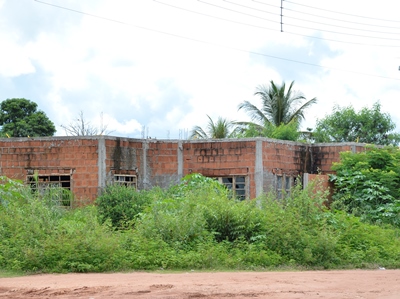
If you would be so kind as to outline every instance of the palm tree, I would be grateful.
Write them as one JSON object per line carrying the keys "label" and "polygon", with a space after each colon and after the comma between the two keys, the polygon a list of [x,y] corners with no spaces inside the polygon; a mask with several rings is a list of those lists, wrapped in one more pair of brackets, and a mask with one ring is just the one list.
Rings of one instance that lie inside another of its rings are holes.
{"label": "palm tree", "polygon": [[[283,124],[285,125],[294,122],[300,123],[304,118],[304,111],[317,101],[316,97],[301,105],[302,100],[306,100],[302,93],[296,92],[292,90],[294,84],[293,80],[287,90],[284,82],[280,86],[275,84],[271,79],[269,86],[263,85],[258,86],[254,95],[260,96],[262,101],[262,105],[260,109],[248,101],[245,101],[238,106],[238,110],[244,109],[250,116],[253,122],[241,122],[236,124],[243,125],[253,125],[261,131],[265,126],[270,125],[277,127]],[[299,102],[301,106],[297,109]]]}
{"label": "palm tree", "polygon": [[210,116],[207,115],[209,122],[207,126],[207,131],[205,131],[199,126],[195,126],[192,130],[191,135],[191,139],[217,139],[230,138],[234,137],[236,133],[235,122],[230,121],[224,118],[218,117],[217,122],[213,121]]}

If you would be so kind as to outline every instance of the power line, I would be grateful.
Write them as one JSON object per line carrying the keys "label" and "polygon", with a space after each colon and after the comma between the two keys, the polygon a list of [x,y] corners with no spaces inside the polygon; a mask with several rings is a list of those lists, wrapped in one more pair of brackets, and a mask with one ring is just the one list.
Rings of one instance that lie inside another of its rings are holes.
{"label": "power line", "polygon": [[[278,31],[274,29],[262,26],[236,21],[229,19],[223,18],[208,14],[184,8],[157,0],[153,0],[154,2],[176,9],[211,18],[220,20],[245,26],[273,31]],[[385,45],[365,43],[348,41],[344,41],[335,39],[325,38],[320,37],[301,34],[292,32],[286,30],[283,32],[293,35],[300,36],[313,39],[317,39],[327,41],[331,41],[335,42],[355,45],[362,46],[385,47],[389,47],[396,48],[400,47],[395,45]],[[273,23],[279,24],[279,22],[277,21]],[[274,6],[277,7],[279,6]]]}
{"label": "power line", "polygon": [[[383,40],[389,40],[400,41],[400,39],[383,37],[369,36],[357,34],[339,32],[337,31],[318,29],[313,28],[305,26],[295,25],[291,24],[287,24],[286,21],[284,24],[300,28],[307,29],[315,30],[323,32],[353,36],[364,38],[378,39]],[[218,5],[209,3],[205,1],[199,0],[198,0],[199,2],[219,8],[225,10],[232,11],[239,14],[254,17],[260,19],[266,20],[271,22],[271,20],[270,20],[250,14],[228,8]],[[258,11],[260,11],[260,10],[250,7],[232,2],[231,1],[223,0],[225,2],[230,3],[234,5]],[[261,12],[265,12],[274,15],[279,16],[279,14],[268,12],[261,10]],[[309,21],[302,19],[297,19],[299,20],[306,21],[308,22],[322,24],[317,22]],[[338,26],[332,25],[327,25],[330,26],[336,27]],[[321,23],[325,25],[327,24]],[[292,18],[295,19],[297,18]],[[351,28],[346,28],[349,29]]]}
{"label": "power line", "polygon": [[[329,24],[321,22],[316,21],[312,21],[304,19],[291,16],[288,17],[291,19],[300,20],[300,21],[312,23],[319,24],[327,26],[335,27],[340,28],[353,30],[360,31],[375,33],[387,34],[391,34],[400,35],[400,33],[399,32],[395,32],[379,31],[368,29],[363,29],[345,26]],[[285,11],[290,11],[297,12],[297,11],[285,8]],[[321,17],[321,16],[319,17],[324,18],[326,17]]]}
{"label": "power line", "polygon": [[315,14],[303,12],[302,11],[294,10],[289,8],[285,8],[285,11],[291,11],[293,12],[307,15],[320,18],[332,20],[341,22],[354,24],[359,25],[374,27],[383,28],[395,29],[399,29],[399,27],[389,26],[388,26],[373,24],[364,23],[352,21],[341,19],[334,18],[323,15],[325,16],[323,16]]}
{"label": "power line", "polygon": [[[330,17],[313,14],[300,11],[284,7],[284,11],[291,11],[296,13],[301,14],[307,15],[319,18],[327,19],[341,22],[354,24],[366,26],[375,27],[395,29],[400,29],[399,27],[387,26],[378,25],[374,24],[363,23],[334,18],[330,18]],[[376,33],[389,34],[400,34],[400,33],[396,32],[379,31],[368,29],[361,29],[352,27],[348,27],[339,25],[333,25],[325,23],[313,21],[308,20],[289,16],[289,18],[295,19],[306,22],[321,24],[328,26],[333,26],[347,29],[363,31],[367,31]],[[273,13],[246,5],[240,4],[226,0],[222,0],[233,5],[234,5],[253,10],[260,12],[266,13],[273,14]],[[261,2],[252,0],[254,2],[260,3],[274,8],[281,9],[281,7],[276,5]]]}
{"label": "power line", "polygon": [[49,3],[39,0],[33,0],[36,2],[46,5],[76,13],[111,22],[117,23],[122,25],[135,27],[140,29],[149,31],[177,38],[220,47],[223,48],[251,54],[253,55],[271,58],[290,62],[305,65],[321,68],[329,69],[344,72],[356,74],[366,76],[393,80],[400,81],[400,79],[391,77],[384,76],[365,73],[350,70],[346,70],[338,68],[319,65],[320,64],[309,63],[292,59],[257,52],[224,45],[212,42],[201,40],[166,32],[137,25],[131,24],[121,21],[89,13],[66,7]]}
{"label": "power line", "polygon": [[323,32],[331,33],[357,37],[373,39],[387,40],[396,41],[400,41],[400,39],[394,38],[378,37],[374,36],[370,36],[357,34],[342,32],[335,31],[329,30],[316,29],[311,27],[303,26],[296,24],[284,23],[285,25],[292,26],[298,28],[309,29],[318,31]]}
{"label": "power line", "polygon": [[[248,16],[263,20],[276,23],[276,21],[274,21],[260,17],[254,15],[241,12],[236,10],[230,9],[225,7],[210,3],[206,2],[207,1],[198,0],[198,2],[212,6],[229,11],[234,12],[239,14]],[[278,15],[273,13],[268,12],[268,13],[274,15]]]}
{"label": "power line", "polygon": [[[289,0],[285,0],[283,1],[296,5],[311,8],[313,9],[325,11],[338,14],[345,15],[349,16],[362,18],[376,20],[388,22],[400,23],[400,21],[398,20],[391,20],[378,18],[365,16],[352,14],[341,12],[325,9],[320,8],[303,4],[300,4]],[[258,2],[260,1],[256,1],[254,2]]]}
{"label": "power line", "polygon": [[[176,6],[168,3],[162,2],[158,0],[153,0],[154,2],[170,7],[188,12],[204,16],[211,18],[220,20],[237,24],[246,26],[250,26],[256,28],[269,30],[276,31],[276,29],[274,29],[262,26],[250,24],[242,22],[236,21],[229,19],[223,18],[200,12]],[[275,21],[273,21],[271,22],[277,23],[279,23]]]}

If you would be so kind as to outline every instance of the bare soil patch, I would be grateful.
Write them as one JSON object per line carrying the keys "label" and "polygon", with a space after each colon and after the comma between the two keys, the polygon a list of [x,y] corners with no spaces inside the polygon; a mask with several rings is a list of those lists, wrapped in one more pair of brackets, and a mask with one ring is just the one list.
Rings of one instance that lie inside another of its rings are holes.
{"label": "bare soil patch", "polygon": [[297,272],[215,272],[209,273],[189,272],[173,274],[137,272],[129,273],[95,274],[59,274],[26,276],[0,279],[0,298],[14,299],[37,298],[76,298],[97,299],[106,298],[117,299],[137,298],[141,299],[154,298],[203,298],[207,299],[216,298],[233,298],[237,299],[248,298],[291,299],[313,298],[324,299],[353,298],[372,299],[400,299],[400,270],[351,270],[347,271],[319,271]]}

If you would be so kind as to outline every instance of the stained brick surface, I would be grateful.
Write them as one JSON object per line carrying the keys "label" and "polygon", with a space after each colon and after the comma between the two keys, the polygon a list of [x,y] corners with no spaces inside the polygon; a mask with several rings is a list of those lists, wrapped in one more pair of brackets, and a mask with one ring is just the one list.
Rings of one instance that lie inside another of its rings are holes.
{"label": "stained brick surface", "polygon": [[[364,144],[307,144],[269,139],[205,140],[147,140],[102,136],[87,137],[13,138],[0,139],[0,174],[16,179],[25,180],[29,171],[38,171],[42,174],[66,173],[71,174],[71,187],[77,200],[83,202],[93,202],[97,195],[101,186],[110,182],[115,174],[137,175],[139,188],[149,188],[156,185],[167,187],[172,183],[178,182],[181,177],[196,172],[212,177],[235,175],[246,175],[250,198],[256,197],[256,169],[262,169],[261,177],[263,188],[268,189],[275,183],[277,174],[294,177],[307,173],[331,173],[332,163],[339,161],[340,151],[364,151]],[[256,143],[261,141],[261,151],[258,156],[263,165],[256,165],[257,155]]]}

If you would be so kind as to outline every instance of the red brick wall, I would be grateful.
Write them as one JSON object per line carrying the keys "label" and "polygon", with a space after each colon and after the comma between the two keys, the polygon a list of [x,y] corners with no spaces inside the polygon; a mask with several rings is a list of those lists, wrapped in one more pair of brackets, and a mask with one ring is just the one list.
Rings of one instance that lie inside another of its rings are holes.
{"label": "red brick wall", "polygon": [[310,173],[321,173],[325,174],[334,173],[331,169],[333,162],[337,162],[340,161],[340,152],[350,151],[355,152],[360,152],[365,150],[365,145],[358,143],[332,143],[328,144],[317,144],[313,145],[312,149],[313,153],[313,161],[314,167]]}
{"label": "red brick wall", "polygon": [[178,168],[178,143],[169,141],[156,141],[148,140],[147,157],[148,175],[152,180],[156,180],[155,184],[161,183],[163,181],[162,176],[167,176],[176,175]]}
{"label": "red brick wall", "polygon": [[136,174],[136,169],[141,167],[143,154],[142,145],[142,140],[130,139],[126,138],[106,137],[105,139],[106,155],[105,159],[106,167],[107,174],[113,173],[122,174]]}
{"label": "red brick wall", "polygon": [[147,140],[102,136],[87,137],[12,138],[0,140],[0,174],[16,179],[25,180],[28,172],[34,170],[42,174],[71,173],[71,187],[78,201],[94,201],[98,194],[99,189],[112,180],[114,174],[122,174],[137,175],[139,190],[156,186],[167,187],[179,181],[181,177],[194,172],[213,177],[240,175],[248,177],[248,191],[251,198],[256,197],[257,190],[267,191],[275,185],[277,175],[296,176],[305,173],[331,173],[332,162],[339,161],[339,152],[349,150],[357,152],[364,150],[364,145],[356,143],[340,144],[307,144],[262,138],[214,140]]}
{"label": "red brick wall", "polygon": [[97,141],[95,138],[91,139],[72,137],[62,137],[52,138],[18,138],[0,139],[0,173],[13,179],[26,180],[28,172],[36,170],[39,174],[46,175],[67,173],[71,173],[71,187],[75,195],[76,199],[93,201],[97,193],[98,173],[97,164],[98,160],[97,155]]}
{"label": "red brick wall", "polygon": [[211,176],[220,176],[232,174],[247,174],[254,170],[254,162],[255,142],[244,141],[240,142],[236,141],[226,141],[188,142],[184,143],[183,146],[184,174],[188,174],[194,172],[199,172]]}

